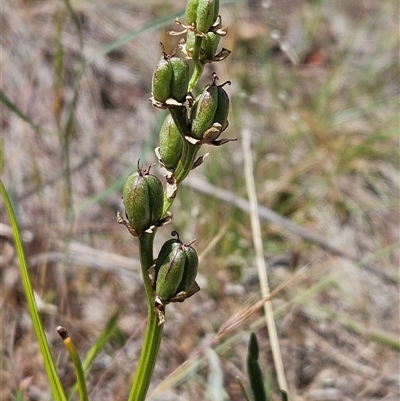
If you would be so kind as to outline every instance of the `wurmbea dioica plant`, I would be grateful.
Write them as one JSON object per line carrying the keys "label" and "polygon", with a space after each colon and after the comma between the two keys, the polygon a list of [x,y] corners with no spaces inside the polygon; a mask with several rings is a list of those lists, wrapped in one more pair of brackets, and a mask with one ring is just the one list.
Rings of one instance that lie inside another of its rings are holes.
{"label": "wurmbea dioica plant", "polygon": [[[219,146],[232,139],[218,139],[228,125],[229,99],[224,87],[229,81],[217,86],[218,77],[214,73],[210,84],[205,87],[198,96],[194,97],[193,92],[202,74],[205,64],[224,60],[231,52],[224,48],[217,54],[217,48],[221,37],[226,35],[227,31],[222,25],[219,9],[219,0],[188,0],[185,13],[187,26],[177,19],[176,23],[184,29],[180,32],[168,32],[172,35],[187,35],[171,55],[167,54],[162,47],[162,55],[153,75],[151,103],[159,109],[168,109],[169,113],[160,130],[158,147],[156,153],[160,163],[167,171],[165,189],[160,179],[150,173],[151,167],[144,169],[140,167],[127,178],[123,191],[123,198],[126,220],[118,213],[118,222],[126,227],[133,236],[138,238],[142,273],[148,305],[148,321],[142,350],[129,398],[132,401],[144,400],[147,392],[159,349],[167,304],[174,302],[182,302],[200,289],[196,281],[198,258],[192,242],[185,244],[176,232],[171,233],[175,238],[168,240],[162,247],[157,258],[153,260],[153,243],[157,228],[169,223],[173,217],[169,210],[181,184],[191,170],[202,164],[205,156],[197,156],[203,144]],[[194,64],[191,76],[189,63]],[[178,50],[185,56],[177,57]]]}

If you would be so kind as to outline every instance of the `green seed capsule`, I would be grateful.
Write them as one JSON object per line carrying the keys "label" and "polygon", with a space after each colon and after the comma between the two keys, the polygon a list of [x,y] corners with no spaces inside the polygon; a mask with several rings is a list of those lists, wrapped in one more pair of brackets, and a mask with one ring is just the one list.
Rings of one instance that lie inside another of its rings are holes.
{"label": "green seed capsule", "polygon": [[216,20],[218,16],[219,10],[219,0],[189,0],[187,4],[185,14],[187,21],[189,25],[195,24],[195,28],[203,33],[207,33],[213,24]]}
{"label": "green seed capsule", "polygon": [[219,1],[211,0],[200,0],[197,8],[196,23],[196,28],[203,33],[207,33],[215,21],[218,15],[219,9]]}
{"label": "green seed capsule", "polygon": [[163,191],[163,186],[161,182],[156,176],[152,175],[147,171],[138,169],[138,171],[128,176],[123,189],[123,198],[126,214],[130,225],[139,235],[143,235],[145,230],[158,222],[162,216],[164,198]]}
{"label": "green seed capsule", "polygon": [[159,271],[162,265],[163,265],[167,258],[175,248],[180,246],[183,243],[178,239],[170,239],[164,243],[158,255],[155,266],[155,274],[157,278],[157,276]]}
{"label": "green seed capsule", "polygon": [[188,86],[190,78],[189,67],[188,63],[184,60],[177,57],[171,57],[170,61],[173,72],[172,79],[170,84],[171,88],[171,97],[179,102],[184,101],[188,90]]}
{"label": "green seed capsule", "polygon": [[214,8],[213,23],[216,21],[219,14],[219,10],[220,0],[214,0]]}
{"label": "green seed capsule", "polygon": [[218,103],[218,90],[217,86],[213,85],[208,85],[203,91],[197,98],[191,110],[191,133],[192,137],[197,139],[201,139],[205,131],[211,127],[214,121],[214,116],[217,109]]}
{"label": "green seed capsule", "polygon": [[185,267],[186,255],[183,249],[182,245],[172,246],[172,251],[168,255],[158,270],[156,278],[156,292],[159,297],[164,300],[168,300],[176,295],[177,291],[182,279]]}
{"label": "green seed capsule", "polygon": [[218,104],[214,117],[214,123],[218,123],[222,125],[223,128],[225,124],[226,124],[229,112],[229,99],[228,95],[221,85],[218,88]]}
{"label": "green seed capsule", "polygon": [[152,85],[152,95],[156,101],[164,103],[167,99],[172,98],[181,103],[186,97],[189,80],[190,79],[189,72],[189,66],[186,61],[177,57],[170,57],[165,52],[163,56],[160,60],[153,74]]}
{"label": "green seed capsule", "polygon": [[197,9],[199,4],[199,0],[188,0],[186,7],[185,14],[186,19],[189,25],[195,24],[196,22]]}
{"label": "green seed capsule", "polygon": [[160,251],[155,266],[155,277],[156,275],[155,285],[156,293],[162,300],[167,301],[176,296],[179,292],[184,291],[188,293],[192,288],[195,283],[198,265],[198,256],[191,244],[184,245],[180,240],[176,231],[172,231],[173,236],[177,235],[178,239],[171,239],[165,242]]}
{"label": "green seed capsule", "polygon": [[189,57],[192,57],[195,43],[196,35],[193,31],[188,31],[187,33],[185,45],[186,49],[186,52]]}
{"label": "green seed capsule", "polygon": [[177,292],[184,291],[188,292],[194,284],[196,279],[198,267],[198,262],[199,264],[197,253],[194,248],[190,245],[184,245],[184,251],[186,255],[186,260],[185,267],[182,279],[177,291]]}
{"label": "green seed capsule", "polygon": [[177,128],[171,115],[169,114],[165,119],[160,131],[159,138],[160,153],[161,159],[163,163],[167,169],[174,169],[178,163],[182,153],[182,146],[183,148],[182,138],[178,128]]}
{"label": "green seed capsule", "polygon": [[208,32],[206,41],[205,38],[202,43],[202,47],[203,51],[201,57],[202,60],[209,60],[213,58],[215,56],[220,39],[220,36],[212,32]]}
{"label": "green seed capsule", "polygon": [[168,59],[162,57],[159,62],[153,74],[152,83],[152,94],[155,100],[164,103],[167,99],[171,97],[171,90],[170,86],[173,78],[173,72],[171,64]]}

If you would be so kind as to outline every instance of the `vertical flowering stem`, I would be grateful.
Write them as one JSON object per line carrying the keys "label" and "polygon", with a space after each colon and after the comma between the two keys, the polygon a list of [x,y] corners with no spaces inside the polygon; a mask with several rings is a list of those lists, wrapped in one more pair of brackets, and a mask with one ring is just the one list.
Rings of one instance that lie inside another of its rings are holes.
{"label": "vertical flowering stem", "polygon": [[140,258],[145,289],[148,305],[148,317],[142,350],[129,396],[128,401],[144,401],[148,390],[155,365],[162,337],[163,325],[158,325],[159,321],[154,308],[154,302],[151,283],[148,273],[148,270],[153,263],[153,251],[154,233],[139,237],[140,251]]}
{"label": "vertical flowering stem", "polygon": [[[195,250],[188,244],[179,243],[179,249],[174,249],[177,253],[170,257],[171,244],[168,240],[161,249],[154,270],[154,281],[149,276],[149,270],[153,263],[153,245],[156,228],[166,224],[171,220],[172,214],[168,213],[180,185],[192,169],[202,163],[204,156],[196,160],[197,154],[202,144],[207,143],[218,146],[230,140],[217,140],[223,128],[227,126],[228,98],[220,95],[213,79],[213,98],[206,104],[199,108],[201,112],[190,112],[196,103],[191,92],[196,86],[203,72],[205,50],[201,49],[208,32],[215,32],[222,37],[227,29],[219,29],[221,21],[218,17],[219,0],[188,0],[186,15],[188,22],[184,32],[195,32],[193,51],[189,47],[195,70],[189,78],[189,65],[185,60],[176,56],[176,48],[172,55],[168,55],[164,52],[153,74],[151,102],[154,106],[163,109],[168,108],[174,123],[180,134],[183,143],[160,141],[159,156],[161,164],[169,170],[167,176],[167,187],[163,189],[161,182],[147,170],[138,169],[137,173],[132,173],[125,183],[123,196],[128,223],[119,214],[118,222],[125,225],[133,236],[139,238],[140,258],[143,279],[148,305],[148,317],[143,346],[129,396],[128,401],[145,401],[161,341],[164,306],[171,302],[182,302],[200,289],[195,280],[197,272],[198,258]],[[216,46],[208,44],[207,62],[220,61],[225,58],[215,54]],[[167,163],[163,163],[161,155],[163,150]],[[214,103],[221,100],[219,109]],[[192,130],[195,125],[198,131]]]}

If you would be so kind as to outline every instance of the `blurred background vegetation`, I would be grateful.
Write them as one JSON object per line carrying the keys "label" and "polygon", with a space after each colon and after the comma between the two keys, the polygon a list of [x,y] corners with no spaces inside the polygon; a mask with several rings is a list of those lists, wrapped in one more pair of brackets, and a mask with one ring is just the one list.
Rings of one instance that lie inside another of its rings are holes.
{"label": "blurred background vegetation", "polygon": [[[246,383],[245,356],[250,331],[256,330],[260,346],[260,358],[271,395],[277,393],[267,331],[261,312],[218,342],[211,341],[226,319],[260,298],[249,213],[238,204],[247,198],[240,141],[242,129],[250,129],[258,201],[266,213],[261,217],[264,252],[272,289],[306,269],[272,300],[289,388],[295,400],[399,400],[399,90],[399,4],[394,0],[234,1],[222,3],[222,23],[230,29],[220,45],[233,51],[226,62],[208,65],[201,85],[209,83],[214,70],[222,81],[231,80],[233,85],[225,87],[231,98],[230,125],[224,136],[240,140],[210,149],[210,157],[192,173],[173,206],[174,221],[156,235],[158,248],[175,228],[186,242],[194,239],[201,258],[199,283],[203,290],[184,304],[170,306],[152,389],[151,400],[242,400],[236,375]],[[157,130],[165,115],[149,103],[152,73],[160,54],[160,40],[171,53],[180,38],[166,36],[165,31],[178,29],[173,19],[183,16],[185,1],[109,1],[3,0],[1,12],[1,155],[2,179],[13,200],[22,229],[33,280],[45,326],[66,387],[74,384],[72,367],[54,328],[60,324],[68,328],[83,356],[115,311],[120,312],[112,339],[97,358],[88,379],[92,400],[126,400],[131,378],[140,350],[146,310],[137,257],[137,244],[116,221],[116,210],[122,210],[121,189],[128,172],[134,170],[139,157],[144,165],[156,162]],[[47,400],[48,387],[22,293],[15,256],[6,216],[1,210],[1,304],[2,350],[0,384],[3,400]]]}

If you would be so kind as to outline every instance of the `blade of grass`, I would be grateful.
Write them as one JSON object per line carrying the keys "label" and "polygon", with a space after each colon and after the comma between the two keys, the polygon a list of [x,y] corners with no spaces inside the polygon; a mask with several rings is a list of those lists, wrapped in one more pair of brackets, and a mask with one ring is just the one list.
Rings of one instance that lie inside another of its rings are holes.
{"label": "blade of grass", "polygon": [[87,66],[94,62],[98,58],[107,54],[119,47],[123,45],[131,40],[136,38],[152,30],[160,28],[167,24],[171,23],[177,18],[183,16],[184,11],[182,10],[172,15],[171,14],[161,18],[155,21],[150,22],[138,30],[129,31],[124,35],[105,45],[96,52],[87,60],[86,65]]}
{"label": "blade of grass", "polygon": [[8,109],[19,117],[24,121],[30,125],[34,130],[43,134],[44,134],[50,135],[50,133],[35,123],[25,114],[7,97],[3,91],[0,91],[0,102],[2,102]]}
{"label": "blade of grass", "polygon": [[247,368],[250,385],[253,396],[254,401],[267,401],[266,393],[263,381],[262,372],[258,362],[259,356],[259,349],[257,339],[254,333],[251,333],[248,349],[247,360]]}
{"label": "blade of grass", "polygon": [[[246,183],[249,199],[251,209],[250,214],[254,245],[255,247],[257,268],[260,282],[261,292],[264,299],[270,295],[267,275],[267,271],[264,258],[260,224],[258,210],[258,204],[254,181],[253,168],[253,164],[250,145],[250,133],[248,129],[242,129],[242,143],[244,158]],[[267,301],[264,305],[264,309],[266,317],[267,325],[278,383],[281,393],[288,394],[288,389],[278,338],[272,307],[271,301]]]}
{"label": "blade of grass", "polygon": [[106,324],[103,331],[89,350],[87,354],[83,364],[85,375],[87,375],[92,364],[97,355],[102,351],[110,339],[114,334],[117,327],[117,322],[119,315],[119,311],[118,311],[112,315]]}
{"label": "blade of grass", "polygon": [[250,401],[250,400],[247,394],[243,384],[239,377],[237,377],[237,382],[239,385],[240,389],[242,393],[242,395],[246,401]]}
{"label": "blade of grass", "polygon": [[[82,78],[86,65],[83,53],[83,39],[80,21],[69,0],[64,0],[64,3],[75,25],[77,34],[79,41],[79,67],[75,75],[73,86],[73,96],[67,107],[67,116],[65,125],[63,130],[60,130],[61,151],[63,164],[63,172],[65,180],[66,220],[68,225],[67,238],[70,237],[74,218],[74,211],[72,201],[71,163],[70,156],[70,147],[72,139],[72,133],[73,125],[78,98],[80,82]],[[61,52],[63,51],[61,47]]]}
{"label": "blade of grass", "polygon": [[26,259],[20,235],[20,231],[18,226],[13,208],[2,180],[0,180],[0,191],[6,207],[7,212],[13,231],[14,240],[19,262],[22,281],[25,295],[28,303],[30,314],[43,358],[46,372],[49,379],[53,395],[57,401],[67,401],[66,396],[59,377],[56,368],[44,330],[42,325],[40,319],[32,287],[28,273]]}
{"label": "blade of grass", "polygon": [[81,361],[78,353],[70,336],[65,328],[61,326],[57,327],[57,331],[62,339],[64,345],[68,352],[73,363],[77,379],[77,381],[80,397],[80,401],[88,401],[88,398],[86,386],[85,377]]}

